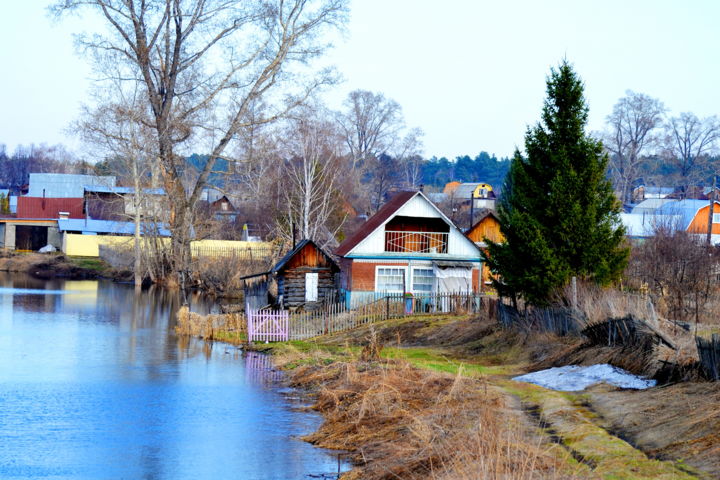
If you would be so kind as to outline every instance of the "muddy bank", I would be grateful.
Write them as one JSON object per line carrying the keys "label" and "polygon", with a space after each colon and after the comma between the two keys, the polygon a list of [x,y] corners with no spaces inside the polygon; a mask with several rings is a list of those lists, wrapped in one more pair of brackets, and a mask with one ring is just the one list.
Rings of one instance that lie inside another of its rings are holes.
{"label": "muddy bank", "polygon": [[45,254],[37,253],[19,253],[4,251],[0,251],[0,271],[23,273],[42,279],[57,278],[63,278],[77,280],[102,278],[120,281],[132,281],[132,272],[117,270],[98,259],[92,258],[82,258],[68,257],[62,254],[54,253]]}

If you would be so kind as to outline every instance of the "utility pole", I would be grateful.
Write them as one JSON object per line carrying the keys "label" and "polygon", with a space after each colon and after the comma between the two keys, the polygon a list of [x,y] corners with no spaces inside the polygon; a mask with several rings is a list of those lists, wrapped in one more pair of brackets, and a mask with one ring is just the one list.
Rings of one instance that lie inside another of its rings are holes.
{"label": "utility pole", "polygon": [[712,189],[709,195],[710,200],[709,209],[708,219],[707,242],[708,245],[712,245],[712,233],[714,210],[716,182],[717,176],[713,175],[713,184]]}

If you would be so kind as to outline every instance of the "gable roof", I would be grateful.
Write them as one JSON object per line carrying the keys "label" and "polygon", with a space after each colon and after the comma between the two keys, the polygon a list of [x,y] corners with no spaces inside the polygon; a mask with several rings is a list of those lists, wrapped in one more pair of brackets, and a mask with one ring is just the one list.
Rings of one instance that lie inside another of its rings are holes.
{"label": "gable roof", "polygon": [[335,252],[339,256],[343,256],[347,254],[365,238],[376,229],[387,221],[393,214],[410,200],[420,193],[416,191],[404,191],[396,194],[372,216],[355,232],[339,245]]}
{"label": "gable roof", "polygon": [[405,205],[417,196],[422,197],[425,201],[438,215],[448,226],[451,232],[455,231],[475,249],[477,249],[476,245],[464,235],[462,231],[421,191],[403,191],[392,197],[390,201],[383,205],[379,211],[371,217],[352,235],[345,240],[335,251],[335,255],[342,257],[346,256],[369,236],[388,221]]}
{"label": "gable roof", "polygon": [[18,197],[17,212],[17,218],[36,219],[49,219],[56,220],[59,216],[59,212],[65,212],[69,213],[69,218],[74,218],[79,219],[84,218],[84,198],[48,198],[24,196]]}
{"label": "gable roof", "polygon": [[[661,215],[671,215],[678,216],[680,222],[680,226],[683,230],[687,230],[690,226],[697,213],[703,208],[710,205],[708,200],[683,199],[685,200],[678,200],[665,203],[655,211]],[[715,201],[715,205],[720,205],[720,202]]]}
{"label": "gable roof", "polygon": [[274,274],[281,270],[292,258],[302,250],[305,246],[310,245],[314,246],[317,250],[328,258],[333,265],[339,269],[338,265],[330,255],[329,255],[313,241],[309,239],[305,239],[300,241],[293,250],[289,252],[277,262],[270,272]]}

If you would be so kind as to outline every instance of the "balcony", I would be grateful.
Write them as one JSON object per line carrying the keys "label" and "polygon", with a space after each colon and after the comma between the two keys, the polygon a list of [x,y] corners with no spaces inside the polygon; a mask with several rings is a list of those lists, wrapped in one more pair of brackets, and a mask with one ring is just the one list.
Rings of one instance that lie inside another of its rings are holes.
{"label": "balcony", "polygon": [[443,254],[448,253],[447,249],[449,232],[443,232],[398,231],[391,231],[385,230],[385,252],[410,253]]}

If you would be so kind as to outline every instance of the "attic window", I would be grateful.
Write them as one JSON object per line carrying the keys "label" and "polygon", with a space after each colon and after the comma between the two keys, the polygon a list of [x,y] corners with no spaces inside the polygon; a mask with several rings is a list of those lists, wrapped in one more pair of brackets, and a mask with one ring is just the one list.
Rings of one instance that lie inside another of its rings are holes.
{"label": "attic window", "polygon": [[713,213],[712,222],[713,224],[720,223],[720,213]]}

